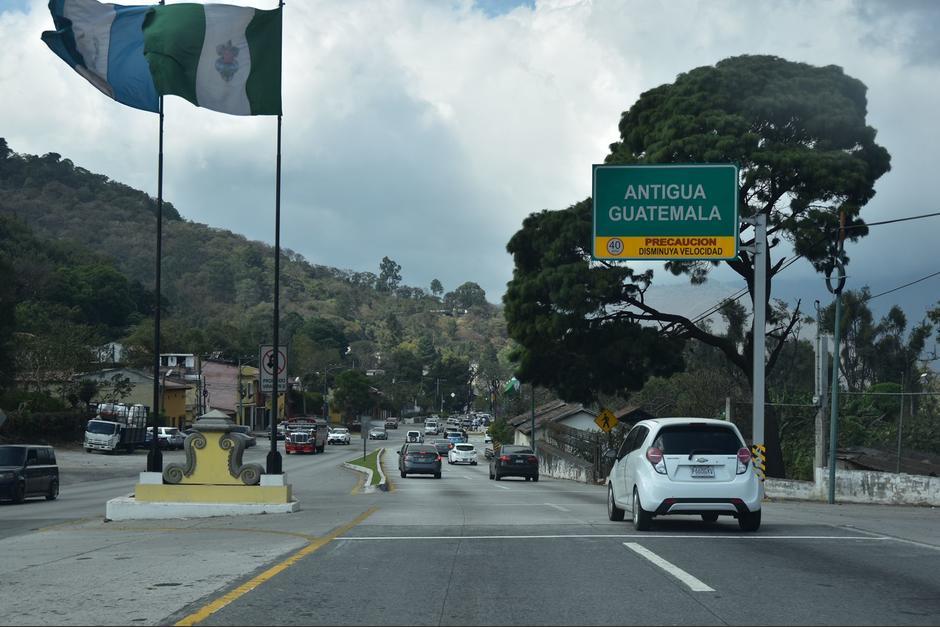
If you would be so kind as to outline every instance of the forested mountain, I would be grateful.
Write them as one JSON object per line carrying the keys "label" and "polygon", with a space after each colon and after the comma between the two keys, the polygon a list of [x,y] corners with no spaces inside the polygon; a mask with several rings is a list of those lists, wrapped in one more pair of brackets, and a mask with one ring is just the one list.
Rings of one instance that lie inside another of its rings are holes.
{"label": "forested mountain", "polygon": [[[82,330],[68,333],[87,346],[108,341],[124,341],[133,364],[147,365],[152,347],[152,292],[154,277],[156,200],[147,194],[84,169],[55,153],[38,156],[16,153],[0,137],[0,271],[16,276],[14,295],[5,284],[0,323],[8,351],[19,351],[16,364],[28,363],[20,345],[10,341],[12,330],[52,339],[53,329],[36,323],[44,318],[67,320]],[[386,256],[377,272],[356,272],[311,264],[290,250],[281,250],[281,340],[291,345],[291,376],[312,377],[315,372],[348,367],[396,370],[401,363],[411,363],[409,377],[425,394],[430,387],[439,397],[457,390],[452,402],[468,398],[468,379],[441,375],[442,370],[477,363],[482,370],[505,372],[506,333],[501,309],[488,303],[480,286],[469,281],[447,294],[436,280],[428,290],[401,285],[400,266]],[[270,342],[273,305],[273,247],[231,232],[184,219],[171,203],[164,202],[162,291],[165,306],[161,352],[190,352],[252,359],[261,343]],[[26,374],[18,367],[17,380]]]}

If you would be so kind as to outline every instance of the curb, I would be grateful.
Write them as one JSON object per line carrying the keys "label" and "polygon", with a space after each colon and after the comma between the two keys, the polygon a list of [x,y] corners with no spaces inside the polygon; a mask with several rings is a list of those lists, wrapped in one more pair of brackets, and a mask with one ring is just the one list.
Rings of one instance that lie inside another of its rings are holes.
{"label": "curb", "polygon": [[358,465],[347,462],[343,462],[342,466],[365,475],[362,493],[371,493],[377,490],[387,492],[389,488],[382,466],[382,459],[386,450],[383,446],[379,451],[377,455],[376,461],[379,477],[379,484],[372,485],[373,474],[372,470]]}

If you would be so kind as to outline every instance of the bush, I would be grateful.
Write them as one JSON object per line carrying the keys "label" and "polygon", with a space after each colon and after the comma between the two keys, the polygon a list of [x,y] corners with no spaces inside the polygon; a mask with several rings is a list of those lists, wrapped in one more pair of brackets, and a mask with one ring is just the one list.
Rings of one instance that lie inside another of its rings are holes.
{"label": "bush", "polygon": [[9,443],[60,444],[81,442],[84,436],[85,426],[89,418],[87,414],[77,411],[67,411],[63,412],[15,412],[8,415],[7,419],[0,428],[0,440]]}

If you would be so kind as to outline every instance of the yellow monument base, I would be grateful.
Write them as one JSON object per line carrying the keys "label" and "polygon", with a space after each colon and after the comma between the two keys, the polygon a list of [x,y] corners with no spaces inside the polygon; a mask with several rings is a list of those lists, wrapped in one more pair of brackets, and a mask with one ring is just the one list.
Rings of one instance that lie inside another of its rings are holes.
{"label": "yellow monument base", "polygon": [[207,503],[260,504],[283,504],[291,502],[291,485],[271,486],[221,485],[164,484],[160,485],[137,483],[135,490],[135,500],[146,502]]}

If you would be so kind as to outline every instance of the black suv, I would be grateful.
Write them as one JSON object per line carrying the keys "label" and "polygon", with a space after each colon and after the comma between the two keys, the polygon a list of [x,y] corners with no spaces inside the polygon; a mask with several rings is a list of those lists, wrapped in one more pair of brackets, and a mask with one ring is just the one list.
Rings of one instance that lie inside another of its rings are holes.
{"label": "black suv", "polygon": [[9,499],[20,504],[26,497],[43,496],[49,500],[56,499],[59,493],[59,473],[53,447],[41,445],[0,445],[0,499]]}

